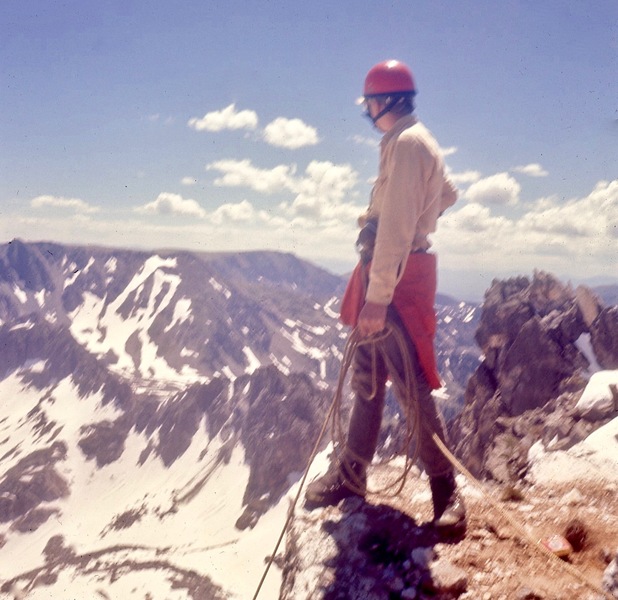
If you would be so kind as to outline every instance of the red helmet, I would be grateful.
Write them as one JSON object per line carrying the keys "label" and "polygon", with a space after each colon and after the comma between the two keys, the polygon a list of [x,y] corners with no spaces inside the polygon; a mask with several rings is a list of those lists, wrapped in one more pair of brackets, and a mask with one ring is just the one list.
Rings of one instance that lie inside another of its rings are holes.
{"label": "red helmet", "polygon": [[370,97],[378,95],[386,95],[395,93],[399,94],[403,94],[407,93],[412,95],[416,94],[414,79],[411,71],[404,63],[397,60],[388,60],[377,64],[370,69],[365,79],[364,90],[364,97]]}

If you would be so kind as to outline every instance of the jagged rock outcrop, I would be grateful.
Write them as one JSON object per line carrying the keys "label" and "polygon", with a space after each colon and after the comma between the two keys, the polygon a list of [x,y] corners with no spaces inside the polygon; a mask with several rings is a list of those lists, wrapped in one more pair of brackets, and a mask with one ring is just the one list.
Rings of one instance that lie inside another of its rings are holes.
{"label": "jagged rock outcrop", "polygon": [[[606,421],[596,423],[582,422],[575,406],[586,385],[590,366],[609,368],[618,361],[618,312],[615,307],[606,308],[589,289],[581,287],[575,291],[547,272],[535,272],[532,278],[521,277],[494,282],[486,294],[476,339],[484,355],[482,362],[469,381],[466,392],[464,409],[451,426],[451,436],[457,454],[474,474],[492,477],[500,481],[513,481],[525,468],[527,450],[538,438],[556,448],[570,447]],[[592,352],[586,350],[586,344],[591,348],[599,365],[591,365]]]}

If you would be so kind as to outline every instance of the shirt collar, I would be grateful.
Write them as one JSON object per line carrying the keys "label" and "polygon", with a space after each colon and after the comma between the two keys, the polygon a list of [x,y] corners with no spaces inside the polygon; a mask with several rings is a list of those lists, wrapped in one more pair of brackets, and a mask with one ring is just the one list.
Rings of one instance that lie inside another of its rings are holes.
{"label": "shirt collar", "polygon": [[385,132],[380,143],[383,148],[393,137],[398,136],[401,132],[417,123],[418,121],[417,117],[411,113],[410,115],[406,115],[397,120],[393,126],[389,131]]}

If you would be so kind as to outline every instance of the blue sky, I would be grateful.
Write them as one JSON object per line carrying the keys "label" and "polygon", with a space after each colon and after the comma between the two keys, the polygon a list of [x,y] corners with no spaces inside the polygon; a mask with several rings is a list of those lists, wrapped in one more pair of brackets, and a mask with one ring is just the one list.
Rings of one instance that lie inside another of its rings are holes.
{"label": "blue sky", "polygon": [[466,1],[323,2],[115,1],[4,0],[0,12],[0,242],[19,238],[142,248],[186,248],[203,251],[269,249],[291,252],[340,273],[354,266],[355,217],[364,210],[377,166],[379,137],[355,105],[367,70],[382,59],[397,58],[410,64],[418,84],[417,114],[439,139],[452,177],[461,192],[459,201],[441,220],[433,241],[440,256],[442,290],[466,297],[479,297],[493,278],[543,269],[572,280],[618,277],[618,5],[617,1]]}

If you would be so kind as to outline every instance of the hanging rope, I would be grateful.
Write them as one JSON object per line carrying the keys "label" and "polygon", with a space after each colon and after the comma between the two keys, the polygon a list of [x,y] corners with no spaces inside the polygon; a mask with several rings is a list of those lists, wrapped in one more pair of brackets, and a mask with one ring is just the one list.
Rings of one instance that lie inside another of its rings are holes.
{"label": "hanging rope", "polygon": [[[355,328],[345,349],[351,354],[348,361],[342,364],[343,381],[345,379],[355,351],[359,345],[369,345],[372,356],[372,391],[369,402],[378,394],[377,367],[377,356],[379,352],[386,363],[389,374],[393,382],[400,405],[405,414],[406,430],[403,447],[398,454],[404,453],[406,457],[404,468],[400,476],[379,489],[369,489],[353,467],[353,463],[366,464],[366,460],[352,452],[346,445],[344,431],[342,424],[342,390],[338,388],[334,401],[335,405],[332,422],[332,438],[334,445],[333,459],[348,488],[360,495],[370,494],[385,498],[391,498],[398,495],[404,487],[410,471],[414,465],[418,456],[419,445],[416,441],[420,422],[417,384],[412,361],[405,337],[398,326],[387,320],[385,330],[369,338],[362,338]],[[385,344],[390,335],[396,344],[403,363],[403,378],[401,378],[386,349]],[[412,446],[415,450],[410,453]]]}
{"label": "hanging rope", "polygon": [[269,571],[273,563],[284,536],[293,518],[295,509],[307,478],[312,463],[316,456],[334,410],[338,396],[342,393],[346,374],[351,362],[352,353],[350,349],[355,342],[356,336],[354,330],[347,341],[338,380],[336,392],[311,453],[297,492],[289,509],[286,520],[265,568],[264,572],[252,600],[257,599]]}
{"label": "hanging rope", "polygon": [[571,564],[563,560],[532,536],[521,523],[514,518],[488,494],[482,485],[449,450],[443,442],[434,433],[433,437],[434,441],[445,456],[457,470],[463,474],[466,478],[481,494],[494,510],[498,512],[516,531],[538,551],[547,557],[551,558],[553,562],[584,584],[596,592],[601,594],[610,600],[615,598],[598,585],[588,579],[584,574]]}

